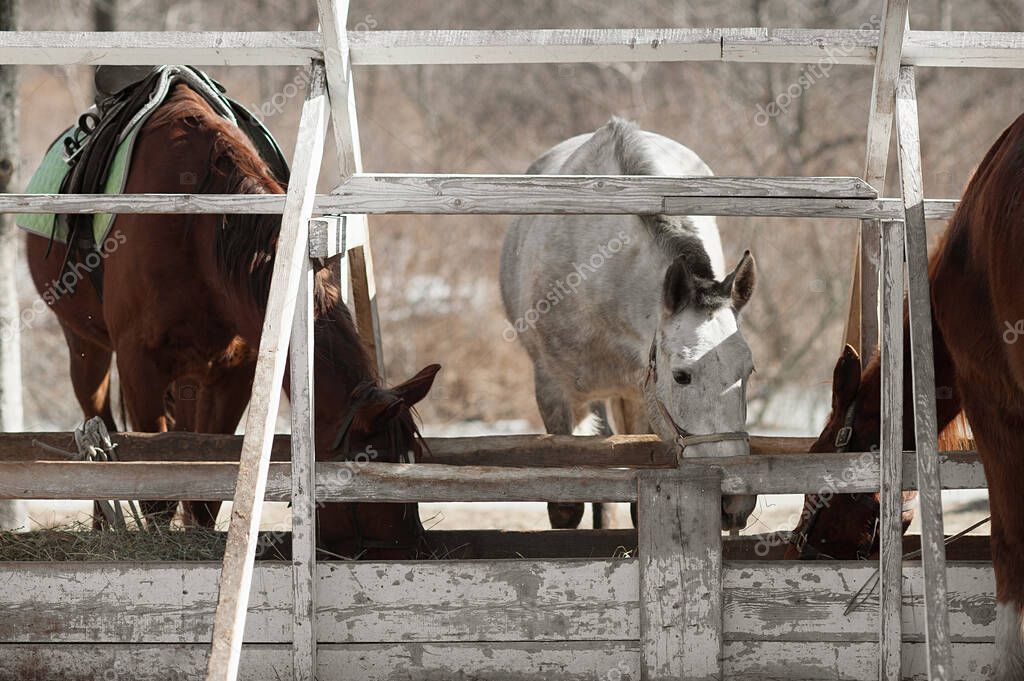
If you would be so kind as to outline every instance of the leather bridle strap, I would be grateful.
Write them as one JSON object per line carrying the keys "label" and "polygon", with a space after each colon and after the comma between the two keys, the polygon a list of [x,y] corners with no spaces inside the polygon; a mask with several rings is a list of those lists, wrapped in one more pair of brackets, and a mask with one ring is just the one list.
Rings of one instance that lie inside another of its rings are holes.
{"label": "leather bridle strap", "polygon": [[[334,462],[344,462],[351,461],[348,449],[348,438],[359,407],[370,395],[371,390],[377,385],[373,380],[366,380],[358,384],[351,394],[352,398],[349,410],[342,422],[340,429],[330,447],[331,453],[342,449],[341,453],[328,460]],[[365,537],[360,524],[356,504],[346,504],[348,509],[355,536],[357,554],[361,555],[367,549],[409,550],[417,547],[419,543],[419,537],[410,545],[402,544],[396,541],[370,539]],[[399,455],[399,462],[413,463],[412,451]]]}
{"label": "leather bridle strap", "polygon": [[[790,542],[797,550],[802,558],[815,558],[820,553],[812,546],[808,546],[809,537],[817,522],[820,512],[828,504],[822,503],[820,494],[809,495],[814,502],[814,506],[807,516],[802,529],[795,530],[791,533]],[[839,453],[845,453],[852,440],[856,401],[852,401],[844,415],[843,425],[837,433],[834,443],[835,450]],[[866,546],[862,545],[858,547],[857,556],[864,554],[866,558],[869,554],[878,530],[879,523],[876,518],[875,526]],[[877,510],[879,502],[870,495],[870,501],[861,501],[869,495],[854,494],[850,496],[860,503],[868,504],[872,510]]]}
{"label": "leather bridle strap", "polygon": [[676,434],[675,442],[679,445],[680,449],[679,455],[682,456],[682,452],[688,446],[727,441],[749,441],[749,434],[745,431],[733,431],[703,434],[693,434],[682,427],[674,420],[662,401],[655,392],[650,392],[651,383],[657,381],[657,364],[656,360],[657,340],[657,333],[650,346],[648,366],[642,384],[643,392],[651,395],[662,417],[671,427]]}

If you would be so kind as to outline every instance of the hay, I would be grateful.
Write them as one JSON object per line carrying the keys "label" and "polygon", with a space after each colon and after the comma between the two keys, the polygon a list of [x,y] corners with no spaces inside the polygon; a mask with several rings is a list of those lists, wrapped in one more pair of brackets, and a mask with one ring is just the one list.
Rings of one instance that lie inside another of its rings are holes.
{"label": "hay", "polygon": [[169,530],[156,528],[148,531],[122,530],[93,531],[89,522],[77,522],[63,527],[29,532],[0,532],[0,561],[218,561],[222,559],[226,534],[212,529]]}

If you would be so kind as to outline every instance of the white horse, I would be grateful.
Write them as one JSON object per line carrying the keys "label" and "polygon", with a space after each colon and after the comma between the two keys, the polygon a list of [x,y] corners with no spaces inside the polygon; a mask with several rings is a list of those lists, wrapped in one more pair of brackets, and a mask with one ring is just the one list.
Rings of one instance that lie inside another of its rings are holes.
{"label": "white horse", "polygon": [[[753,293],[756,276],[753,258],[746,252],[734,271],[726,276],[717,225],[713,217],[598,215],[539,215],[516,217],[506,236],[501,261],[501,290],[509,322],[504,334],[506,340],[520,339],[533,361],[537,405],[548,433],[567,434],[604,400],[614,399],[622,408],[618,432],[656,434],[687,448],[687,455],[718,458],[748,453],[746,433],[746,382],[753,369],[752,354],[739,328],[739,313]],[[530,166],[528,174],[708,176],[713,173],[695,153],[671,139],[638,129],[634,124],[615,118],[594,133],[575,136],[553,147]],[[724,528],[743,528],[757,497],[723,497],[722,510]],[[549,504],[549,515],[554,527],[576,527],[583,516],[583,504]]]}

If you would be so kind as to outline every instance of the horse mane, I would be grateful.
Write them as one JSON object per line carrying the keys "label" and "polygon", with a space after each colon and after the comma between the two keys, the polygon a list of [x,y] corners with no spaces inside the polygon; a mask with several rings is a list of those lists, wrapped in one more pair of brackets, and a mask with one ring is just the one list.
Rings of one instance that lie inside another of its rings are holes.
{"label": "horse mane", "polygon": [[[148,130],[167,128],[172,143],[198,132],[210,140],[209,157],[203,167],[206,175],[197,183],[196,193],[215,193],[252,195],[283,194],[287,188],[274,175],[246,134],[236,125],[216,113],[205,99],[186,85],[178,84],[163,105],[155,111],[146,123]],[[265,307],[268,295],[281,218],[280,214],[225,214],[216,237],[216,257],[219,269],[226,278],[246,291],[261,308]],[[328,292],[320,289],[317,301],[323,306]]]}
{"label": "horse mane", "polygon": [[[661,214],[639,216],[659,248],[673,259],[683,258],[696,278],[714,281],[715,277],[709,256],[692,221],[686,216],[670,216]],[[643,136],[643,132],[635,122],[615,116],[601,129],[610,135],[615,159],[623,175],[651,176],[660,174],[647,141]]]}

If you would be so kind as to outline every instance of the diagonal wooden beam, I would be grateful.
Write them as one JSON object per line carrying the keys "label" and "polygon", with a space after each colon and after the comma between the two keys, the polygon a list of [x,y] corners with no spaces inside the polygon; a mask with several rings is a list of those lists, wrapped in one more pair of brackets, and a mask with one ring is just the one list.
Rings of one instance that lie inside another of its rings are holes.
{"label": "diagonal wooden beam", "polygon": [[[339,168],[342,182],[362,171],[362,164],[348,36],[346,28],[350,0],[317,0],[324,52],[328,88],[332,101],[331,116]],[[363,245],[353,248],[347,255],[352,300],[357,328],[373,359],[378,371],[383,375],[384,363],[377,303],[372,253],[370,248],[367,216],[363,214],[347,215],[351,228],[364,230],[367,236]],[[344,270],[338,274],[345,277]]]}
{"label": "diagonal wooden beam", "polygon": [[867,133],[867,146],[864,179],[882,194],[885,181],[895,103],[896,84],[899,73],[904,40],[907,30],[909,0],[886,0],[884,4],[878,50],[875,63]]}
{"label": "diagonal wooden beam", "polygon": [[269,294],[235,490],[219,588],[219,598],[214,622],[213,637],[206,677],[207,681],[236,681],[263,501],[266,489],[271,449],[287,358],[287,350],[300,283],[307,268],[308,221],[311,215],[323,152],[328,108],[323,64],[317,63],[312,66],[308,94],[302,110]]}
{"label": "diagonal wooden beam", "polygon": [[[883,0],[881,24],[875,60],[867,129],[867,142],[864,179],[882,195],[883,191],[889,152],[894,107],[896,82],[906,34],[909,0]],[[880,226],[875,220],[863,220],[855,258],[850,308],[844,341],[858,349],[863,358],[870,357],[878,344],[878,281]]]}
{"label": "diagonal wooden beam", "polygon": [[952,676],[942,504],[937,440],[935,378],[932,335],[932,323],[928,269],[927,240],[914,67],[902,67],[898,82],[896,108],[899,155],[899,168],[905,207],[905,236],[908,279],[908,293],[913,384],[917,471],[919,489],[925,600],[928,677],[930,681],[948,681]]}
{"label": "diagonal wooden beam", "polygon": [[[902,401],[903,397],[903,267],[904,249],[902,238],[904,231],[901,223],[886,223],[886,234],[882,234],[882,223],[874,219],[861,222],[858,268],[860,299],[860,339],[863,356],[871,357],[879,340],[879,284],[883,288],[882,332],[885,336],[883,376],[883,399],[884,403],[880,524],[880,567],[879,676],[880,681],[900,681],[902,674],[902,479],[898,453],[903,447]],[[909,0],[884,0],[879,41],[875,62],[868,122],[864,179],[882,194],[884,189],[895,109],[896,88],[908,24]],[[879,263],[884,259],[885,271],[880,282]]]}

